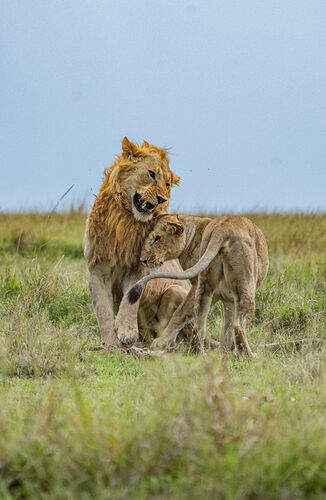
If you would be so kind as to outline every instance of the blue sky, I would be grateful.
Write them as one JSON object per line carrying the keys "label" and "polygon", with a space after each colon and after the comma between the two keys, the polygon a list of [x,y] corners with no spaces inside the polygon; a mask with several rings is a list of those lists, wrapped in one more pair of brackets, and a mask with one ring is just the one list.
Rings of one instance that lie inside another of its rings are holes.
{"label": "blue sky", "polygon": [[68,0],[1,0],[0,5],[0,147],[1,189],[0,210],[50,210],[70,184],[76,184],[61,207],[84,200],[89,207],[100,185],[104,168],[111,164],[124,136],[136,141],[146,140],[171,149],[171,168],[182,177],[181,188],[174,188],[172,209],[182,211],[242,211],[255,209],[282,210],[326,210],[326,28],[326,2],[317,0],[220,0],[191,1],[181,0]]}

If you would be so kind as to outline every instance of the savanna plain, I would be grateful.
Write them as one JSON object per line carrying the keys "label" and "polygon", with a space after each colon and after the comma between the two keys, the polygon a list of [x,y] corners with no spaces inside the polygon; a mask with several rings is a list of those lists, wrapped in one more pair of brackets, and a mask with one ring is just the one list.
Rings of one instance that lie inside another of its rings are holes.
{"label": "savanna plain", "polygon": [[[98,499],[289,499],[326,498],[326,214],[248,214],[250,218],[264,231],[269,245],[270,271],[258,294],[255,318],[247,333],[250,343],[259,356],[255,359],[227,356],[213,350],[204,356],[189,353],[185,344],[176,352],[157,358],[140,358],[121,352],[93,351],[101,342],[90,300],[82,244],[86,215],[73,211],[60,214],[0,214],[0,498],[7,499]],[[217,338],[221,325],[220,307],[215,306],[210,313],[209,330],[213,338]],[[311,339],[300,348],[287,348],[289,340]],[[284,345],[274,353],[265,349],[261,345],[274,342]]]}

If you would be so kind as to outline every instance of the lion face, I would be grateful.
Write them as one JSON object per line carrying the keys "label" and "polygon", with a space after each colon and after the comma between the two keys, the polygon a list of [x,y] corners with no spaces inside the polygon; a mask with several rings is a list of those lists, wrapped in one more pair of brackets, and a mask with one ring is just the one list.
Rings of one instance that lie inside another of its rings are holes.
{"label": "lion face", "polygon": [[165,150],[150,144],[145,141],[142,146],[138,146],[132,143],[125,137],[122,143],[122,155],[118,158],[118,162],[116,171],[111,173],[116,175],[116,188],[123,200],[125,206],[133,215],[135,219],[143,222],[147,222],[160,213],[167,213],[169,208],[169,203],[171,188],[174,184],[178,184],[180,178],[170,170],[168,157]]}
{"label": "lion face", "polygon": [[185,243],[184,227],[176,215],[165,215],[160,216],[153,229],[145,240],[142,248],[141,257],[141,262],[148,267],[152,268],[156,268],[163,264],[163,261],[178,258],[183,251]]}

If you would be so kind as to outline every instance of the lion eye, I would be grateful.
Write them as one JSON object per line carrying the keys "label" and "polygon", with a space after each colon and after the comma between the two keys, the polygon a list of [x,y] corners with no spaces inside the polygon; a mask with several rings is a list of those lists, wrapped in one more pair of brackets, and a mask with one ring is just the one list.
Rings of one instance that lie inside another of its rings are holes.
{"label": "lion eye", "polygon": [[170,187],[170,183],[166,183],[166,187]]}
{"label": "lion eye", "polygon": [[154,172],[150,170],[148,171],[151,178],[155,179],[155,172]]}
{"label": "lion eye", "polygon": [[153,243],[157,243],[161,238],[161,236],[157,235],[154,240]]}

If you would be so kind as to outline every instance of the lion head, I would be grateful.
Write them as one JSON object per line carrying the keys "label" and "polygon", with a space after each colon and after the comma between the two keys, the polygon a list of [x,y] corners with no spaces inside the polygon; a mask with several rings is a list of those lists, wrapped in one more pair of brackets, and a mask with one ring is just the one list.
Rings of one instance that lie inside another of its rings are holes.
{"label": "lion head", "polygon": [[180,178],[170,170],[168,157],[166,151],[145,141],[141,146],[132,143],[125,137],[122,142],[122,151],[111,166],[105,170],[103,182],[87,220],[85,243],[85,255],[90,268],[101,262],[110,262],[112,266],[116,265],[133,266],[139,264],[139,259],[143,242],[150,228],[149,225],[152,218],[160,214],[168,212],[170,195],[172,186],[179,183]]}
{"label": "lion head", "polygon": [[103,184],[103,189],[107,188],[118,197],[126,210],[132,213],[135,219],[142,222],[146,222],[150,220],[159,213],[167,213],[169,208],[169,202],[172,185],[179,183],[180,178],[170,170],[168,156],[166,151],[145,141],[139,146],[131,142],[125,137],[122,142],[122,153],[118,156],[116,161],[110,168],[105,171],[106,178]]}
{"label": "lion head", "polygon": [[142,248],[140,260],[145,266],[152,268],[156,268],[161,265],[167,260],[178,258],[183,250],[185,241],[184,240],[184,227],[176,215],[162,215],[157,220],[154,227],[145,240]]}

